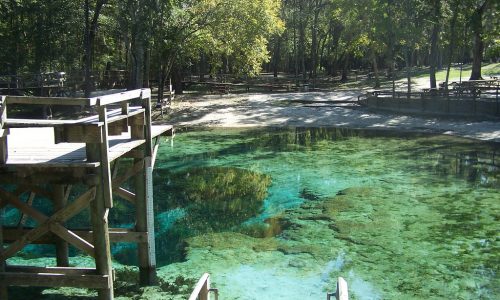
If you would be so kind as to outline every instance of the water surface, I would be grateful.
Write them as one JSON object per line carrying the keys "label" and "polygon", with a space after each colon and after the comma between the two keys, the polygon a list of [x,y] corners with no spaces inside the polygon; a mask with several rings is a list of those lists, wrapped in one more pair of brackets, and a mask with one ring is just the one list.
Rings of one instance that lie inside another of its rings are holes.
{"label": "water surface", "polygon": [[222,299],[323,299],[327,291],[335,290],[336,277],[341,276],[348,280],[351,299],[498,299],[500,295],[498,274],[500,262],[499,224],[500,210],[500,158],[498,145],[445,136],[326,128],[297,129],[225,129],[179,132],[173,142],[160,147],[155,173],[155,199],[158,261],[162,266],[158,272],[165,280],[183,277],[199,277],[204,272],[211,272],[213,284],[219,288]]}

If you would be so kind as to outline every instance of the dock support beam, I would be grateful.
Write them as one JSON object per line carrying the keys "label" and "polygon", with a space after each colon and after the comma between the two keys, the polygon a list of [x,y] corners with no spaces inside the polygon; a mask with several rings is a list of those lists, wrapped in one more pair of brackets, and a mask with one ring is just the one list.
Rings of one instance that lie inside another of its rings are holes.
{"label": "dock support beam", "polygon": [[[68,243],[59,237],[56,243],[56,258],[58,267],[69,267],[69,250]],[[53,191],[54,211],[58,211],[64,208],[67,204],[67,200],[65,190],[65,185],[53,185]],[[60,224],[63,225],[65,224]]]}
{"label": "dock support beam", "polygon": [[154,235],[152,187],[152,177],[151,158],[146,158],[141,161],[143,161],[143,170],[135,177],[136,197],[136,231],[141,232],[147,232],[147,243],[138,243],[138,256],[140,275],[140,285],[153,285],[157,283],[156,273],[155,244]]}
{"label": "dock support beam", "polygon": [[[95,200],[91,202],[90,209],[94,243],[96,271],[100,275],[107,275],[109,280],[108,284],[108,288],[100,289],[98,291],[98,299],[103,300],[111,300],[114,298],[113,285],[112,266],[109,235],[108,218],[109,209],[106,205],[106,199],[112,199],[112,191],[111,186],[105,178],[105,173],[101,167],[99,173],[100,183],[95,187],[97,188]],[[107,155],[107,153],[102,153],[100,144],[87,144],[86,148],[87,152],[87,159],[90,161],[103,161],[101,155]],[[105,141],[107,144],[107,139]]]}
{"label": "dock support beam", "polygon": [[153,152],[152,148],[151,125],[151,98],[149,93],[140,95],[143,102],[143,108],[145,108],[143,130],[134,131],[136,135],[132,138],[145,138],[145,144],[143,149],[144,153],[144,159],[142,159],[143,168],[139,174],[135,176],[136,200],[136,230],[139,232],[147,232],[147,243],[138,244],[138,252],[140,275],[140,281],[141,285],[153,285],[157,283],[156,272],[156,261],[154,233],[153,195],[152,168],[152,158]]}
{"label": "dock support beam", "polygon": [[[4,239],[3,238],[4,208],[0,205],[0,253],[2,253],[4,249],[3,243]],[[6,300],[8,299],[7,286],[3,281],[0,281],[0,299],[4,299]],[[5,259],[0,254],[0,273],[6,272],[5,271]]]}

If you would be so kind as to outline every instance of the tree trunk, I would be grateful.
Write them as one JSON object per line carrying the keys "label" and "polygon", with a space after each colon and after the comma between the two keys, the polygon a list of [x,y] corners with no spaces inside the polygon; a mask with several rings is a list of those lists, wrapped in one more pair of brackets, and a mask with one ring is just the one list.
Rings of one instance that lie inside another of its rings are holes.
{"label": "tree trunk", "polygon": [[132,37],[132,68],[130,84],[129,89],[137,89],[142,88],[143,83],[144,67],[144,60],[145,56],[144,47],[140,36],[137,35]]}
{"label": "tree trunk", "polygon": [[201,53],[199,65],[199,80],[200,82],[204,82],[205,81],[206,67],[206,61],[205,54],[203,53]]}
{"label": "tree trunk", "polygon": [[307,73],[305,61],[305,25],[303,20],[301,20],[299,26],[299,45],[300,67],[302,74],[302,79],[304,82],[307,78]]}
{"label": "tree trunk", "polygon": [[450,39],[448,49],[448,58],[446,76],[445,82],[445,86],[446,90],[448,88],[449,76],[453,59],[453,55],[455,46],[456,32],[456,23],[459,9],[458,8],[458,1],[454,1],[453,4],[453,11],[452,18],[450,24]]}
{"label": "tree trunk", "polygon": [[314,12],[314,16],[311,29],[312,33],[311,32],[312,37],[311,54],[311,75],[313,83],[313,87],[315,86],[316,82],[318,63],[318,37],[319,15],[322,3],[322,1],[320,0],[316,0],[315,3]]}
{"label": "tree trunk", "polygon": [[[407,48],[406,51],[405,59],[407,72],[407,92],[410,93],[411,93],[412,89],[411,78],[411,69],[412,65],[411,52],[409,48]],[[409,95],[408,96],[409,98]]]}
{"label": "tree trunk", "polygon": [[473,62],[471,75],[470,80],[482,80],[481,71],[481,62],[482,64],[484,46],[482,34],[483,34],[483,15],[489,0],[484,0],[483,4],[476,8],[473,13],[471,19],[472,28],[473,36]]}
{"label": "tree trunk", "polygon": [[183,92],[182,77],[182,72],[181,67],[180,69],[178,65],[174,65],[171,72],[172,76],[172,81],[173,89],[175,90],[176,94],[182,94]]}
{"label": "tree trunk", "polygon": [[433,11],[434,9],[434,18],[433,22],[434,22],[431,35],[431,48],[429,60],[430,68],[430,88],[434,89],[437,87],[436,78],[436,70],[438,63],[438,43],[440,27],[440,0],[434,0]]}
{"label": "tree trunk", "polygon": [[275,41],[273,59],[273,74],[274,78],[277,78],[278,76],[278,71],[280,59],[281,43],[282,38],[281,37],[277,37]]}
{"label": "tree trunk", "polygon": [[341,82],[347,82],[348,80],[348,72],[349,60],[350,56],[348,52],[346,52],[344,56],[344,61],[341,78]]}
{"label": "tree trunk", "polygon": [[378,68],[377,59],[375,54],[372,50],[372,60],[373,70],[375,78],[375,84],[374,88],[379,88],[380,86],[379,72]]}
{"label": "tree trunk", "polygon": [[90,12],[91,8],[90,5],[89,0],[85,0],[85,32],[84,39],[85,67],[84,66],[85,74],[85,82],[84,91],[85,97],[89,97],[94,87],[91,71],[92,72],[93,61],[94,51],[93,47],[98,25],[98,21],[102,8],[107,2],[107,0],[103,0],[97,1],[92,19],[90,21]]}

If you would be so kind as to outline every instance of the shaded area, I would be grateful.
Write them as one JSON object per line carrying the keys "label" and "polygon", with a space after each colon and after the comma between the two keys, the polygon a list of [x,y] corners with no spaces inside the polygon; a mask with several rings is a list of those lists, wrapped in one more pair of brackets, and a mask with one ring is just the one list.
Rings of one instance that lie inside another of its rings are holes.
{"label": "shaded area", "polygon": [[219,167],[208,167],[188,170],[184,172],[172,173],[161,168],[155,172],[155,196],[156,194],[155,209],[158,213],[156,218],[157,236],[157,249],[158,261],[160,265],[167,263],[184,260],[186,243],[185,239],[189,237],[203,234],[209,232],[221,232],[238,226],[248,219],[257,215],[262,207],[262,202],[267,195],[267,189],[271,182],[269,176],[237,168]]}

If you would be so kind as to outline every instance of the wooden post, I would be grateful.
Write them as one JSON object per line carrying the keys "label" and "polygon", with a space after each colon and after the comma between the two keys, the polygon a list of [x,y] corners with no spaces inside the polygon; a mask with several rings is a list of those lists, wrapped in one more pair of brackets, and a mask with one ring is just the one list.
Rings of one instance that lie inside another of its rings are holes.
{"label": "wooden post", "polygon": [[145,110],[145,123],[143,133],[145,137],[143,168],[141,172],[135,177],[136,199],[136,230],[139,232],[147,232],[147,243],[142,243],[138,244],[138,252],[140,275],[140,281],[141,285],[152,285],[156,284],[156,258],[155,251],[154,228],[153,201],[152,176],[152,151],[151,118],[151,110],[150,95],[146,94],[141,96]]}
{"label": "wooden post", "polygon": [[112,190],[110,165],[108,151],[109,153],[108,132],[107,111],[106,106],[99,106],[99,121],[105,124],[101,127],[102,137],[102,141],[100,145],[100,151],[101,173],[101,181],[103,185],[105,190],[104,194],[105,208],[112,208],[113,206]]}
{"label": "wooden post", "polygon": [[[7,143],[6,130],[3,129],[3,126],[6,119],[6,101],[5,103],[6,97],[1,95],[0,100],[0,164],[4,164],[7,159]],[[0,253],[2,253],[4,249],[3,242],[4,208],[0,206]],[[8,295],[7,294],[7,286],[2,282],[0,282],[0,299],[4,299],[7,300]],[[0,257],[0,273],[5,272],[5,259]]]}
{"label": "wooden post", "polygon": [[[57,238],[56,247],[56,254],[57,266],[62,267],[69,267],[69,252],[68,243],[61,238]],[[67,204],[67,200],[65,190],[65,185],[53,185],[53,191],[54,211],[56,212],[64,208]],[[63,225],[65,224],[60,224]]]}
{"label": "wooden post", "polygon": [[[110,249],[109,231],[108,224],[108,216],[109,208],[106,207],[105,198],[105,193],[109,193],[110,189],[105,183],[103,179],[102,168],[99,168],[99,174],[101,178],[100,183],[97,187],[96,195],[95,199],[91,203],[90,209],[94,243],[96,271],[100,275],[108,275],[109,284],[109,288],[101,289],[98,290],[98,298],[101,300],[112,300],[114,296],[113,287],[112,265]],[[101,148],[99,144],[87,144],[86,147],[88,161],[101,161],[100,155],[101,153]],[[103,133],[104,129],[100,132]]]}
{"label": "wooden post", "polygon": [[[2,253],[4,249],[3,242],[3,235],[4,213],[4,209],[2,206],[0,209],[0,253]],[[5,285],[3,281],[0,281],[0,299],[4,299],[6,300],[8,299],[7,290],[7,285]],[[0,255],[0,273],[6,272],[5,271],[5,260]]]}
{"label": "wooden post", "polygon": [[0,96],[0,164],[6,163],[8,155],[7,140],[8,129],[3,129],[3,126],[5,121],[7,117],[6,101],[6,97],[4,96]]}

